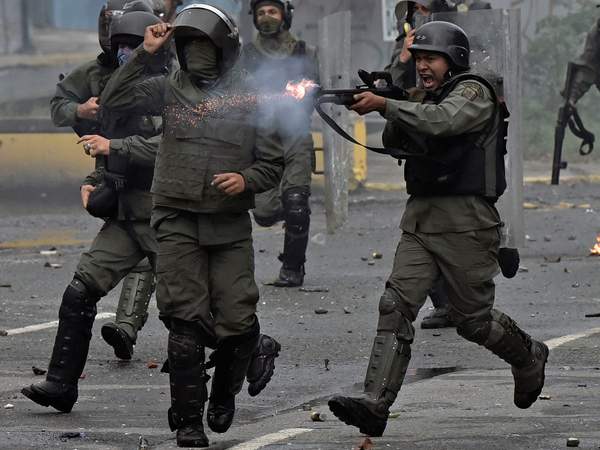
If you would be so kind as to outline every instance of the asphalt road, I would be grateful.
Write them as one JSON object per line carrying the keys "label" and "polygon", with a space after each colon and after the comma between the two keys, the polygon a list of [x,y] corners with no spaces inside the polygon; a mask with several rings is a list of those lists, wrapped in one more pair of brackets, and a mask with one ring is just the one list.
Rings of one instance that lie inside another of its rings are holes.
{"label": "asphalt road", "polygon": [[[521,251],[523,269],[514,280],[497,279],[497,307],[513,316],[531,335],[550,342],[552,347],[544,395],[549,397],[523,412],[512,405],[512,378],[506,364],[478,346],[460,339],[452,329],[417,331],[409,377],[397,401],[384,438],[373,439],[374,449],[543,449],[564,448],[568,437],[579,437],[581,449],[600,447],[600,318],[586,318],[585,314],[600,313],[599,259],[587,256],[600,228],[600,185],[577,183],[553,188],[543,185],[527,185],[525,200],[537,208],[526,210],[527,247]],[[281,227],[255,230],[257,279],[261,287],[260,318],[263,330],[279,339],[283,347],[272,383],[256,400],[243,392],[238,398],[238,412],[233,428],[225,435],[209,434],[214,449],[354,449],[364,440],[356,430],[340,423],[327,411],[326,400],[331,394],[359,392],[375,330],[377,306],[399,237],[398,225],[406,195],[400,192],[364,192],[352,197],[349,223],[335,235],[326,235],[323,206],[314,202],[306,286],[320,292],[303,292],[297,289],[282,290],[261,284],[273,279],[280,265],[276,259],[283,237]],[[33,374],[31,367],[46,368],[56,328],[0,337],[0,448],[137,449],[140,435],[148,441],[149,448],[172,449],[176,443],[165,422],[169,399],[167,376],[147,367],[150,361],[162,362],[166,351],[166,332],[156,317],[156,308],[152,304],[150,320],[141,333],[132,362],[118,362],[101,339],[97,322],[78,402],[71,414],[61,414],[34,404],[19,394],[21,387],[43,379]],[[42,203],[0,204],[0,286],[0,309],[0,331],[55,321],[62,292],[69,281],[81,251],[86,248],[100,225],[66,200],[46,197]],[[118,289],[99,302],[99,313],[114,313]],[[325,422],[311,422],[311,411],[325,413]],[[56,256],[39,254],[53,247],[57,249]],[[371,261],[371,254],[380,251],[384,258]],[[327,314],[314,314],[317,308],[327,309]],[[59,264],[58,268],[46,267],[46,263]]]}

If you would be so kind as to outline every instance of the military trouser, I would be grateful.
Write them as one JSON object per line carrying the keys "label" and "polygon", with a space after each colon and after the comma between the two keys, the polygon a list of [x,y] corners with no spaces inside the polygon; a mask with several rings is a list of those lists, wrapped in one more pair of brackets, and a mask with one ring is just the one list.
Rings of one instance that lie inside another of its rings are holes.
{"label": "military trouser", "polygon": [[255,200],[256,206],[253,212],[255,220],[260,226],[271,226],[283,219],[286,224],[286,234],[283,252],[281,258],[284,264],[296,270],[304,263],[307,245],[310,222],[310,211],[309,202],[312,171],[313,167],[314,148],[311,134],[306,135],[289,138],[284,141],[284,154],[285,166],[280,186],[263,193],[257,195]]}
{"label": "military trouser", "polygon": [[128,223],[116,220],[108,220],[103,226],[95,238],[89,250],[82,254],[74,276],[82,281],[88,288],[103,297],[110,291],[146,257],[150,260],[151,267],[155,267],[156,262],[157,244],[154,231],[150,226],[149,221],[132,221]]}
{"label": "military trouser", "polygon": [[254,254],[251,236],[237,241],[216,245],[199,245],[198,222],[201,216],[191,213],[182,213],[166,217],[155,224],[159,249],[157,267],[157,302],[161,318],[169,327],[169,322],[176,319],[197,324],[209,335],[216,335],[217,339],[244,334],[255,326],[257,319],[255,314],[259,296],[259,292],[254,277]]}

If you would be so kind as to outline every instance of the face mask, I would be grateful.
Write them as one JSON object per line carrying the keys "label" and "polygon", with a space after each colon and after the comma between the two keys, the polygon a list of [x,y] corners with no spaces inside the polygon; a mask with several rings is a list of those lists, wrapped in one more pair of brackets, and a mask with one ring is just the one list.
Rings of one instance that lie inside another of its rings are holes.
{"label": "face mask", "polygon": [[278,33],[281,29],[282,21],[270,16],[264,16],[258,19],[257,24],[258,31],[262,34],[266,36],[270,36]]}
{"label": "face mask", "polygon": [[208,39],[197,39],[188,43],[184,48],[184,55],[188,72],[197,77],[204,80],[213,80],[219,77],[219,73],[217,47]]}
{"label": "face mask", "polygon": [[125,46],[120,46],[117,53],[117,58],[119,66],[121,66],[125,64],[129,59],[133,51],[133,49],[129,47]]}

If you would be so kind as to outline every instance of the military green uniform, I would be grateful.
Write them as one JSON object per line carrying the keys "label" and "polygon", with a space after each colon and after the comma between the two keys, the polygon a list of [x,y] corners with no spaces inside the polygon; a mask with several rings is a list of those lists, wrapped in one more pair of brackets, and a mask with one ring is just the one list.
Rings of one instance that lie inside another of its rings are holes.
{"label": "military green uniform", "polygon": [[[184,70],[176,71],[170,78],[158,77],[138,83],[140,74],[152,56],[139,47],[134,53],[131,60],[109,84],[104,93],[104,104],[112,110],[154,113],[164,112],[164,132],[158,156],[152,189],[155,208],[152,220],[159,244],[157,275],[157,299],[161,318],[167,322],[174,319],[201,324],[202,329],[213,330],[218,338],[242,334],[254,326],[258,293],[253,274],[252,230],[248,210],[254,207],[254,193],[269,189],[278,183],[281,175],[282,150],[277,136],[247,121],[253,119],[252,112],[235,108],[224,114],[212,113],[196,117],[190,108],[223,98],[230,88],[225,81],[212,88],[198,88]],[[247,190],[238,196],[227,196],[212,185],[213,174],[238,171],[244,178]]]}
{"label": "military green uniform", "polygon": [[391,407],[400,389],[410,360],[414,331],[412,324],[435,281],[442,275],[448,285],[449,313],[457,325],[457,331],[462,337],[485,347],[512,365],[515,382],[515,405],[526,409],[536,400],[543,385],[543,370],[549,349],[522,331],[512,319],[494,308],[495,290],[494,277],[499,271],[498,260],[500,219],[494,204],[506,187],[504,172],[504,113],[490,83],[470,74],[463,74],[447,81],[438,93],[426,93],[424,102],[387,100],[383,116],[388,120],[383,138],[385,147],[404,150],[408,155],[405,167],[405,176],[409,198],[401,223],[402,235],[396,251],[394,265],[379,304],[379,322],[365,381],[365,398],[335,397],[328,403],[335,415],[347,423],[359,427],[363,433],[378,437],[383,433]]}
{"label": "military green uniform", "polygon": [[[283,267],[279,282],[287,278],[286,269],[303,275],[310,222],[310,212],[309,201],[312,172],[314,165],[314,145],[311,132],[312,99],[309,97],[302,102],[292,99],[282,100],[264,105],[267,119],[278,131],[283,143],[285,166],[281,184],[277,187],[256,196],[256,207],[253,211],[256,222],[263,226],[270,226],[283,219],[286,223],[283,252],[280,257]],[[262,94],[279,94],[285,91],[287,83],[291,81],[297,82],[304,79],[318,83],[318,61],[315,49],[298,40],[286,29],[272,36],[264,36],[259,33],[254,41],[244,46],[240,66],[252,75],[252,84]]]}
{"label": "military green uniform", "polygon": [[598,89],[600,89],[600,18],[594,25],[587,35],[583,52],[576,61],[579,65],[578,69],[575,75],[573,94],[571,100],[575,103],[589,90],[591,86],[595,84]]}
{"label": "military green uniform", "polygon": [[[97,60],[80,66],[58,83],[56,94],[51,101],[51,111],[53,122],[58,126],[71,126],[80,134],[100,134],[110,139],[110,156],[130,164],[130,174],[134,171],[147,179],[139,181],[147,186],[135,186],[135,179],[129,188],[119,193],[118,215],[108,220],[95,238],[91,247],[82,257],[78,265],[75,276],[101,297],[111,290],[146,256],[154,263],[157,246],[153,231],[149,225],[152,203],[149,187],[159,141],[160,121],[152,117],[117,117],[99,114],[98,121],[78,119],[77,106],[92,97],[99,97],[116,68],[103,53]],[[85,178],[83,184],[98,186],[104,179],[106,160],[100,156],[96,161],[96,170]],[[137,330],[131,330],[134,342]]]}

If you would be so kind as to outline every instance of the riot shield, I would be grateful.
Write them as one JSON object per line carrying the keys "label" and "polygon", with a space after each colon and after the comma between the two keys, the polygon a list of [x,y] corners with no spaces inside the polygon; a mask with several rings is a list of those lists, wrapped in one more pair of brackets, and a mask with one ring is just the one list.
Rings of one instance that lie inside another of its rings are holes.
{"label": "riot shield", "polygon": [[521,82],[520,9],[507,10],[500,9],[496,10],[480,10],[464,12],[434,13],[431,19],[451,22],[463,28],[469,37],[471,48],[471,64],[473,71],[483,75],[499,86],[499,95],[504,97],[511,115],[509,124],[508,153],[505,160],[508,188],[497,204],[503,222],[505,223],[502,246],[516,248],[524,246],[523,187],[523,152],[521,136],[522,111],[521,106]]}

